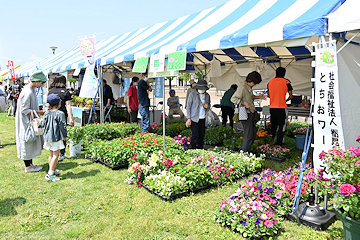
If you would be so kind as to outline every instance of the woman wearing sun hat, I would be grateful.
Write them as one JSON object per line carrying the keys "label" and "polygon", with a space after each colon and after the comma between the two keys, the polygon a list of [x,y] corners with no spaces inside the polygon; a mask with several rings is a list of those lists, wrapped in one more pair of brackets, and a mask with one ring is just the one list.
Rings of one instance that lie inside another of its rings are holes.
{"label": "woman wearing sun hat", "polygon": [[48,79],[42,71],[36,71],[30,78],[30,82],[24,87],[19,96],[18,101],[16,114],[15,118],[16,132],[16,136],[17,154],[18,158],[23,160],[25,164],[25,172],[38,172],[43,168],[40,166],[33,165],[33,158],[41,155],[43,144],[43,136],[37,136],[35,142],[25,142],[25,133],[30,121],[31,115],[31,111],[35,110],[39,114],[43,115],[46,111],[39,110],[37,98],[36,94],[35,89],[41,87]]}
{"label": "woman wearing sun hat", "polygon": [[205,128],[205,116],[206,110],[210,108],[210,95],[205,91],[209,89],[206,80],[200,79],[195,86],[196,91],[191,92],[188,97],[187,104],[186,102],[187,108],[187,117],[188,119],[186,123],[186,127],[191,127],[192,132],[191,143],[189,148],[194,149],[203,149],[204,142]]}

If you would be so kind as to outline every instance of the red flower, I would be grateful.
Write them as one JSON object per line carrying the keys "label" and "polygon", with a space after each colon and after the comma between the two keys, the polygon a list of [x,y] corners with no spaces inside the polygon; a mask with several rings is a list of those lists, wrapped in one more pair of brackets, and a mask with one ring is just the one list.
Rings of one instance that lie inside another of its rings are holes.
{"label": "red flower", "polygon": [[216,173],[213,177],[214,179],[218,179],[218,175]]}

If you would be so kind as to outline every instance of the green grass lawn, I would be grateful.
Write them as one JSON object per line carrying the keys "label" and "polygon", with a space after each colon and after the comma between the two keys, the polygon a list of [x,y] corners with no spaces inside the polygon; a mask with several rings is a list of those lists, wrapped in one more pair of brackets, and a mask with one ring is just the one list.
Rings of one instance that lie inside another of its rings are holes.
{"label": "green grass lawn", "polygon": [[[53,183],[47,182],[44,177],[48,169],[47,158],[49,153],[45,149],[40,157],[34,159],[34,164],[44,166],[43,171],[36,173],[24,173],[24,162],[17,158],[15,139],[15,120],[4,113],[0,113],[0,139],[4,148],[0,150],[0,239],[151,239],[243,239],[240,235],[222,227],[213,220],[213,212],[217,209],[218,201],[224,200],[236,190],[238,183],[234,183],[221,187],[179,199],[172,202],[165,202],[141,188],[123,183],[126,177],[127,170],[113,171],[101,165],[93,163],[85,159],[83,155],[77,158],[69,158],[58,164],[57,168],[62,172],[61,181]],[[276,239],[342,239],[342,223],[338,220],[326,232],[319,232],[288,221],[285,222],[285,230]],[[269,163],[276,171],[292,163]],[[294,156],[293,162],[297,161],[298,156]]]}

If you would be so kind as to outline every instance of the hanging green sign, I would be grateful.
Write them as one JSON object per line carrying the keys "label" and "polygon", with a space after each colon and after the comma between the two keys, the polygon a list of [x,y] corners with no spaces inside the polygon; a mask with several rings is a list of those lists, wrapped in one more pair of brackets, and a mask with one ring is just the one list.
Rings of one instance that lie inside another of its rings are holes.
{"label": "hanging green sign", "polygon": [[170,53],[168,56],[168,65],[167,69],[170,71],[177,70],[185,70],[186,66],[186,51],[177,51],[179,52]]}
{"label": "hanging green sign", "polygon": [[148,63],[148,59],[147,57],[143,57],[141,58],[137,58],[134,65],[132,72],[135,72],[142,73],[146,72]]}

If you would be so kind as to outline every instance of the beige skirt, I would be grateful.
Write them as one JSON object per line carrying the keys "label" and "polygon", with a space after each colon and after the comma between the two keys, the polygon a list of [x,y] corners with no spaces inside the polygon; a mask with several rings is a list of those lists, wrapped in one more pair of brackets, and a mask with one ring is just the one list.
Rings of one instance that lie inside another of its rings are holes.
{"label": "beige skirt", "polygon": [[60,150],[65,148],[64,143],[63,145],[63,140],[60,140],[56,142],[45,142],[43,147],[45,147],[43,148],[51,151],[55,151]]}

